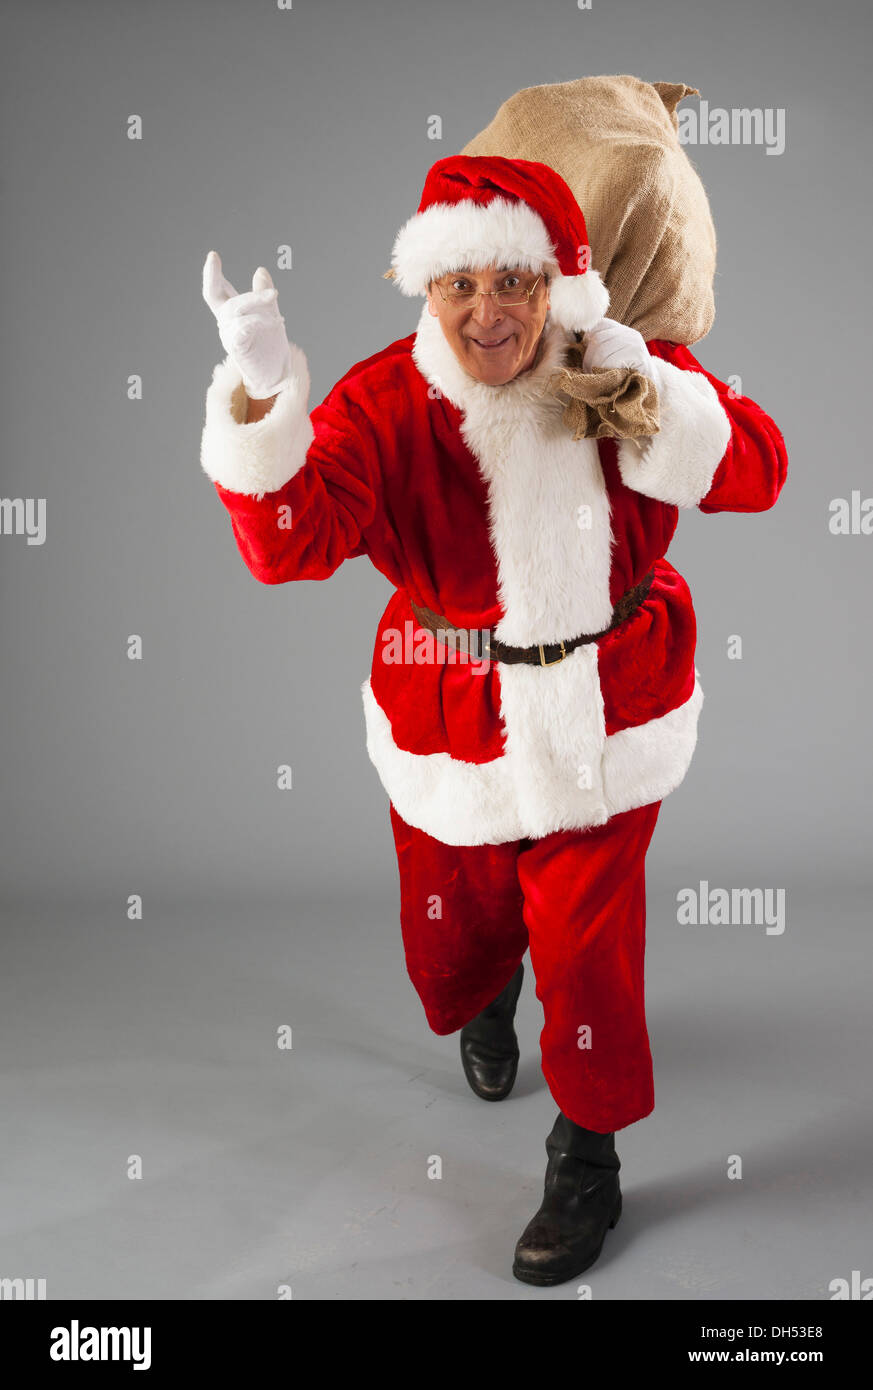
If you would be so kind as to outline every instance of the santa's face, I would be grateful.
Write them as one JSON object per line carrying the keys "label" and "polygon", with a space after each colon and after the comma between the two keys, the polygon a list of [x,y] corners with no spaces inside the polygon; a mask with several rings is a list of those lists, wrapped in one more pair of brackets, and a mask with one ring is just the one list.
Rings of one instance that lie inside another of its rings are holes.
{"label": "santa's face", "polygon": [[[498,385],[509,381],[533,365],[549,307],[547,278],[521,268],[507,269],[489,267],[484,269],[460,271],[445,275],[430,284],[427,295],[429,312],[439,319],[444,334],[458,360],[469,374],[487,384]],[[535,285],[528,303],[508,307],[499,305],[493,293],[477,293],[471,301],[453,301],[445,297],[452,293],[525,289]]]}

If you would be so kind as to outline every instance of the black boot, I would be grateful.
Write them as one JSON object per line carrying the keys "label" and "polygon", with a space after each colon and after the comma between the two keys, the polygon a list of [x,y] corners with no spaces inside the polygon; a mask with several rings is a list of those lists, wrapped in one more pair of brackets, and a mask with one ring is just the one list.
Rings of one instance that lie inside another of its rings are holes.
{"label": "black boot", "polygon": [[493,1101],[501,1100],[509,1094],[515,1081],[519,1059],[519,1048],[513,1022],[523,979],[523,965],[519,964],[517,971],[503,991],[479,1014],[461,1029],[460,1048],[464,1073],[472,1090],[481,1098]]}
{"label": "black boot", "polygon": [[615,1226],[620,1216],[622,1203],[618,1174],[620,1162],[614,1148],[614,1133],[602,1134],[579,1127],[560,1112],[546,1143],[548,1158],[542,1206],[528,1224],[516,1246],[513,1273],[522,1282],[539,1285],[549,1285],[563,1282],[583,1272],[594,1264],[600,1254],[607,1230]]}

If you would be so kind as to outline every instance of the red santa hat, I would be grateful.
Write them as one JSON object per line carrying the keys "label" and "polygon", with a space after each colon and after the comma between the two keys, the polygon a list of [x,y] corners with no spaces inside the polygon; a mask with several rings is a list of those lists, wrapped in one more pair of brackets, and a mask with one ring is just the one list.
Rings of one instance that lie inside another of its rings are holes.
{"label": "red santa hat", "polygon": [[584,217],[568,184],[549,166],[539,162],[495,156],[452,155],[437,161],[428,173],[418,210],[397,233],[392,254],[392,275],[404,295],[425,295],[430,281],[453,271],[496,265],[550,273],[551,318],[569,331],[587,331],[605,316],[610,296],[597,271],[590,267],[590,249]]}

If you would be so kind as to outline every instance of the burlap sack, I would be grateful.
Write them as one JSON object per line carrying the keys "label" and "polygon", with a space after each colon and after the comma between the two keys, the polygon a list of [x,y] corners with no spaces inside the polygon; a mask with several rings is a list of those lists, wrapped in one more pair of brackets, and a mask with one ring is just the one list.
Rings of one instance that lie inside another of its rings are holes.
{"label": "burlap sack", "polygon": [[653,435],[660,430],[660,406],[657,389],[653,381],[639,371],[622,368],[597,368],[587,373],[582,370],[581,361],[583,354],[581,348],[571,347],[567,353],[566,364],[549,381],[549,391],[564,404],[563,422],[574,438],[634,438]]}
{"label": "burlap sack", "polygon": [[681,83],[647,83],[632,76],[588,76],[568,83],[535,86],[519,91],[501,106],[491,123],[464,147],[461,153],[536,160],[548,164],[561,175],[573,191],[585,217],[594,265],[610,290],[608,316],[638,330],[647,339],[662,338],[690,346],[707,334],[714,319],[715,230],[704,186],[678,140],[677,103],[698,91]]}

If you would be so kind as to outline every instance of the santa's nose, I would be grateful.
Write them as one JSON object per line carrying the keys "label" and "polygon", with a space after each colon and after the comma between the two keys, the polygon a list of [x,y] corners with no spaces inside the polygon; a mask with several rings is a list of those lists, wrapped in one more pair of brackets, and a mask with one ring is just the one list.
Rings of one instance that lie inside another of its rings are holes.
{"label": "santa's nose", "polygon": [[497,303],[493,295],[489,294],[480,294],[479,302],[473,311],[473,318],[484,326],[492,325],[500,320],[504,316],[503,311]]}

